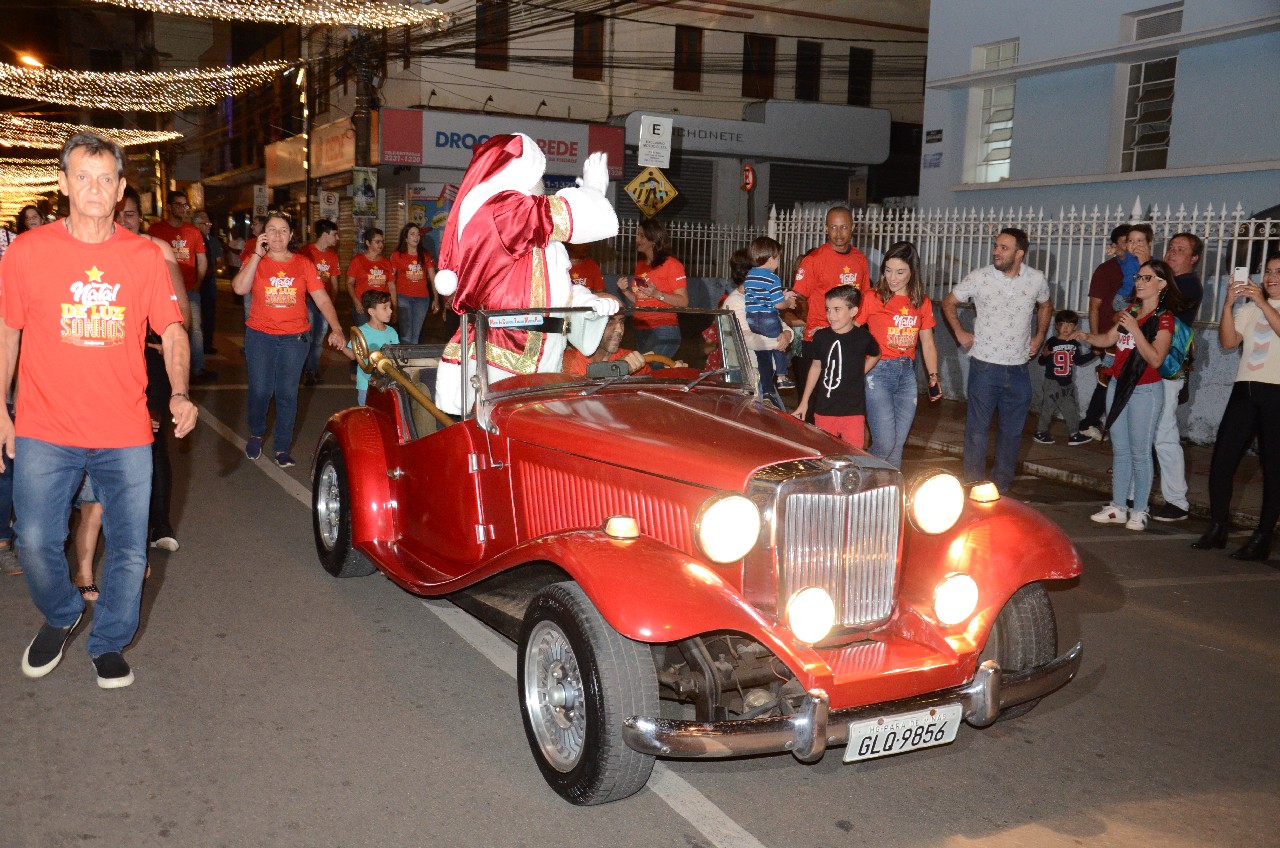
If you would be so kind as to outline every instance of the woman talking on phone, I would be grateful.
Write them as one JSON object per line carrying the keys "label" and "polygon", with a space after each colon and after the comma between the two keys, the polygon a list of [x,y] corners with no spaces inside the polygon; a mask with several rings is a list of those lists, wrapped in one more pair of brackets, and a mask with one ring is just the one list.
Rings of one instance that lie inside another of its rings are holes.
{"label": "woman talking on phone", "polygon": [[[1258,526],[1245,545],[1230,554],[1236,560],[1265,561],[1270,557],[1272,537],[1280,514],[1280,253],[1271,253],[1265,261],[1261,287],[1252,285],[1246,274],[1233,280],[1217,333],[1222,347],[1227,350],[1242,347],[1241,359],[1231,393],[1218,428],[1210,466],[1209,487],[1211,523],[1205,534],[1191,546],[1198,549],[1224,548],[1226,544],[1234,474],[1255,436],[1263,478],[1263,500]],[[1238,303],[1233,312],[1230,305],[1234,299]]]}

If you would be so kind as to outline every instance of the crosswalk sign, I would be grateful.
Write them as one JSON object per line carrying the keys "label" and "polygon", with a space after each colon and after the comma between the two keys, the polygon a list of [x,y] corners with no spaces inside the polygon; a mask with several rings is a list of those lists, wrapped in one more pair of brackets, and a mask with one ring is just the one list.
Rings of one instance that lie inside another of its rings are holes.
{"label": "crosswalk sign", "polygon": [[652,217],[677,197],[679,193],[660,170],[648,166],[625,187],[626,192],[646,217]]}

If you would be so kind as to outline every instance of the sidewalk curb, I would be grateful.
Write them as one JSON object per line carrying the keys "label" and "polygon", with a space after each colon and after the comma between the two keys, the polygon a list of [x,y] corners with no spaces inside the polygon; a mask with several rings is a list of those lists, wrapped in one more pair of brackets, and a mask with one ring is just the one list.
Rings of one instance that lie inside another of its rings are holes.
{"label": "sidewalk curb", "polygon": [[[1109,497],[1111,493],[1111,481],[1109,476],[1102,477],[1069,471],[1035,462],[1023,460],[1018,463],[1018,471],[1045,479],[1055,480],[1098,492]],[[907,444],[934,452],[959,457],[963,457],[963,448],[947,442],[908,435]],[[1230,517],[1233,526],[1244,529],[1251,529],[1257,526],[1260,516],[1240,510],[1233,510]],[[1209,518],[1209,505],[1189,500],[1190,514],[1205,519]],[[1164,503],[1163,499],[1153,492],[1152,503]]]}

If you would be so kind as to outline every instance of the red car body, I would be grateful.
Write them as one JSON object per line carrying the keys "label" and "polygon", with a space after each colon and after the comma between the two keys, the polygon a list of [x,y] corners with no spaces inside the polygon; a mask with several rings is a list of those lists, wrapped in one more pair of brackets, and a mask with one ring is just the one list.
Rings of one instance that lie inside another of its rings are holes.
{"label": "red car body", "polygon": [[[1070,679],[1079,662],[1080,646],[1057,657],[1054,644],[980,671],[979,659],[1001,614],[1020,592],[1080,575],[1081,562],[1065,534],[1040,514],[1007,497],[985,503],[966,498],[955,525],[938,534],[921,533],[907,516],[912,492],[898,473],[839,440],[757,401],[744,347],[732,319],[717,313],[728,375],[698,383],[696,367],[598,384],[553,375],[523,375],[482,387],[475,414],[447,427],[418,426],[404,382],[423,361],[418,347],[383,352],[398,364],[372,383],[367,406],[344,410],[328,421],[316,455],[317,543],[322,559],[335,551],[320,536],[333,537],[348,563],[364,558],[402,588],[419,595],[444,596],[489,579],[535,567],[581,592],[614,634],[651,652],[664,697],[697,705],[689,719],[629,714],[617,728],[629,753],[651,756],[720,756],[786,750],[809,762],[847,739],[849,721],[959,701],[970,724],[989,724],[1003,708],[1031,701]],[[786,586],[798,579],[788,569],[833,556],[838,565],[825,571],[830,596],[850,597],[862,562],[886,569],[870,621],[840,624],[818,643],[803,642],[788,627]],[[700,509],[720,492],[750,497],[761,511],[762,529],[749,554],[721,564],[705,556],[698,540]],[[956,573],[971,577],[979,592],[972,614],[948,627],[933,612],[938,581]],[[835,551],[820,551],[828,523],[798,512],[802,497],[824,509],[843,498],[885,505],[881,514],[847,512]],[[638,791],[634,779],[603,790],[556,784],[569,761],[542,768],[555,788],[575,803],[598,803]],[[792,678],[739,703],[743,680],[783,674]],[[620,539],[604,531],[608,518],[634,517],[640,534]],[[338,501],[332,499],[336,472],[323,477],[338,455],[345,470]],[[708,664],[687,658],[709,646],[729,648]],[[323,527],[349,519],[349,541]],[[747,708],[776,696],[773,709]],[[726,673],[738,686],[712,682]],[[787,486],[823,490],[805,496]],[[802,534],[803,546],[783,547]]]}

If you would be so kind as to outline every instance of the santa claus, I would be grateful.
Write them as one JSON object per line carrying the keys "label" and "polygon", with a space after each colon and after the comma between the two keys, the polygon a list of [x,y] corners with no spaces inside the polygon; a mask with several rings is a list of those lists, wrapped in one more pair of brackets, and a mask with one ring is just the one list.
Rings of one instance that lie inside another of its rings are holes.
{"label": "santa claus", "polygon": [[[540,192],[546,159],[534,140],[523,134],[494,136],[476,147],[442,236],[435,286],[441,295],[453,295],[452,308],[460,314],[478,309],[543,308],[589,306],[602,316],[616,313],[619,303],[570,282],[570,262],[564,243],[586,243],[612,237],[618,233],[618,219],[605,194],[609,183],[606,154],[590,154],[576,188],[567,188],[548,198]],[[565,335],[532,328],[487,328],[486,365],[490,385],[515,374],[560,371]],[[462,383],[462,342],[457,334],[447,346],[437,376],[435,404],[454,416],[471,407],[475,389]],[[474,348],[467,351],[469,373],[474,373]]]}

